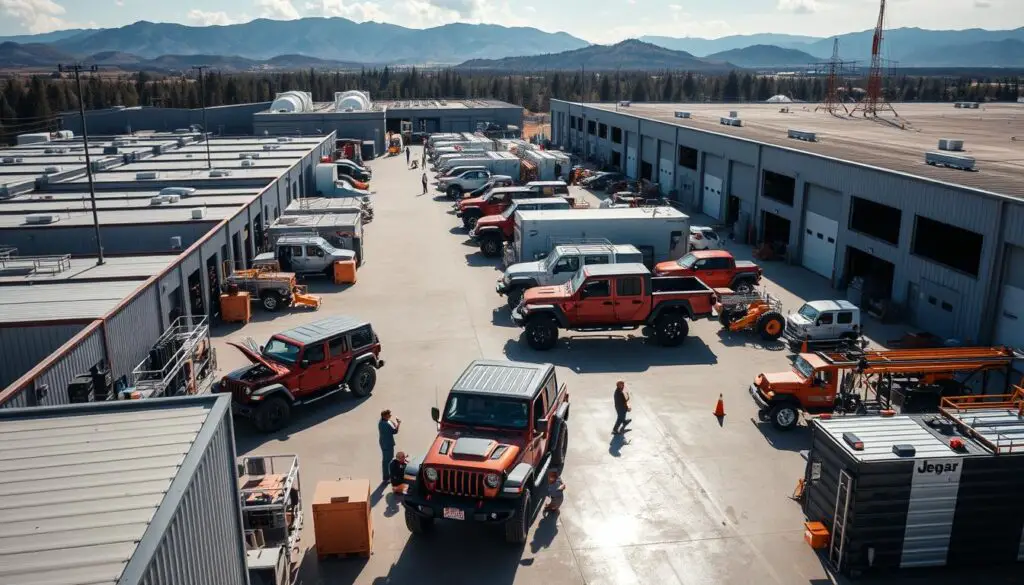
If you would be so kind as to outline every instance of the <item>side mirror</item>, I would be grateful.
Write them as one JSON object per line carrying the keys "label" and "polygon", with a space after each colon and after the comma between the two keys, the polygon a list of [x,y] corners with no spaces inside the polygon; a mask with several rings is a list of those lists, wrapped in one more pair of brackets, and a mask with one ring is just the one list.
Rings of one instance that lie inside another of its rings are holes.
{"label": "side mirror", "polygon": [[434,422],[439,422],[440,416],[440,412],[438,407],[432,407],[431,410],[431,417]]}
{"label": "side mirror", "polygon": [[535,422],[535,430],[540,433],[545,433],[548,431],[549,421],[547,418],[540,419]]}
{"label": "side mirror", "polygon": [[264,350],[265,346],[263,345],[259,345],[259,351],[262,353]]}
{"label": "side mirror", "polygon": [[304,368],[308,368],[310,364],[309,360],[307,359],[302,359],[299,363],[300,367]]}
{"label": "side mirror", "polygon": [[815,322],[816,327],[817,326],[820,326],[822,323],[821,319],[817,319]]}

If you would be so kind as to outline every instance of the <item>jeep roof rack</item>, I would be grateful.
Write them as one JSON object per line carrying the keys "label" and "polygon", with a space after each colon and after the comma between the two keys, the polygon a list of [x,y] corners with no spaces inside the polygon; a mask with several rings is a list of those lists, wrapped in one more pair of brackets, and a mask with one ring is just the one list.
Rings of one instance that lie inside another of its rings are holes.
{"label": "jeep roof rack", "polygon": [[355,317],[339,315],[311,322],[279,333],[280,336],[305,344],[321,341],[330,336],[370,324],[367,320]]}
{"label": "jeep roof rack", "polygon": [[451,392],[464,392],[476,394],[511,395],[522,397],[532,397],[540,391],[548,375],[555,368],[550,364],[539,364],[498,360],[475,360],[465,370],[452,387]]}

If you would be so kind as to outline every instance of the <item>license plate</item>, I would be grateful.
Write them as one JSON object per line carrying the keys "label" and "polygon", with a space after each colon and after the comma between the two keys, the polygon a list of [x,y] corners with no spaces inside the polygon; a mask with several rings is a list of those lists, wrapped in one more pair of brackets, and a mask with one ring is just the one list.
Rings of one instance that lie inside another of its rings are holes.
{"label": "license plate", "polygon": [[460,520],[465,520],[465,511],[459,508],[445,507],[443,510],[443,519]]}

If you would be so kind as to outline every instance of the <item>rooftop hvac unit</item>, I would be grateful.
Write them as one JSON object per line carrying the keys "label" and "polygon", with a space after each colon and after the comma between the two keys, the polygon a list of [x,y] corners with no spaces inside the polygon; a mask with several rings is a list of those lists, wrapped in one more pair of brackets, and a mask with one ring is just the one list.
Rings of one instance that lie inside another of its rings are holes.
{"label": "rooftop hvac unit", "polygon": [[801,140],[811,142],[816,142],[816,133],[812,132],[799,130],[795,129],[788,129],[788,136],[789,138]]}
{"label": "rooftop hvac unit", "polygon": [[720,117],[720,124],[739,127],[742,126],[742,120],[738,118],[730,117]]}
{"label": "rooftop hvac unit", "polygon": [[158,178],[159,174],[157,171],[142,171],[136,173],[135,180],[153,180]]}
{"label": "rooftop hvac unit", "polygon": [[227,169],[214,169],[209,172],[209,177],[215,178],[220,177],[226,177],[231,175],[231,171]]}
{"label": "rooftop hvac unit", "polygon": [[963,149],[964,141],[961,139],[952,139],[944,138],[939,140],[938,147],[940,150],[951,151],[962,151]]}
{"label": "rooftop hvac unit", "polygon": [[184,147],[188,144],[187,140],[183,138],[179,138],[176,142],[176,144],[179,148]]}
{"label": "rooftop hvac unit", "polygon": [[356,90],[352,90],[344,92],[335,92],[334,107],[335,111],[362,111],[371,109],[372,103],[368,93]]}
{"label": "rooftop hvac unit", "polygon": [[151,197],[150,202],[150,206],[158,206],[168,201],[164,196],[158,196]]}
{"label": "rooftop hvac unit", "polygon": [[178,128],[173,130],[174,135],[175,134],[187,134],[191,133],[191,129],[189,128]]}
{"label": "rooftop hvac unit", "polygon": [[67,147],[52,147],[48,148],[45,148],[44,151],[45,154],[64,154],[70,152],[70,149]]}
{"label": "rooftop hvac unit", "polygon": [[277,140],[278,143],[290,143],[294,140],[290,137],[284,136],[282,137],[278,137]]}
{"label": "rooftop hvac unit", "polygon": [[41,225],[50,224],[59,221],[59,215],[53,214],[30,214],[25,217],[25,223],[29,225]]}
{"label": "rooftop hvac unit", "polygon": [[290,225],[296,223],[298,220],[298,216],[283,215],[276,220],[278,224],[283,225]]}
{"label": "rooftop hvac unit", "polygon": [[677,111],[675,112],[674,113],[674,117],[677,118],[687,119],[691,118],[691,114],[690,112],[682,111]]}
{"label": "rooftop hvac unit", "polygon": [[176,195],[180,197],[188,197],[193,195],[196,193],[196,189],[191,187],[167,187],[160,190],[159,195]]}
{"label": "rooftop hvac unit", "polygon": [[244,153],[239,153],[238,158],[241,159],[256,159],[260,158],[260,153],[256,152],[248,152]]}
{"label": "rooftop hvac unit", "polygon": [[73,131],[67,130],[60,130],[56,133],[58,138],[66,140],[74,138],[74,135]]}
{"label": "rooftop hvac unit", "polygon": [[280,148],[280,144],[264,144],[262,148],[265,152],[266,151],[276,150]]}
{"label": "rooftop hvac unit", "polygon": [[618,102],[618,106],[623,107],[630,107],[631,105],[631,101],[625,100]]}
{"label": "rooftop hvac unit", "polygon": [[253,167],[255,166],[255,162],[253,160],[249,159],[245,159],[241,161],[241,167],[246,168]]}
{"label": "rooftop hvac unit", "polygon": [[108,145],[103,147],[103,154],[107,155],[108,154],[118,154],[119,150],[118,147]]}
{"label": "rooftop hvac unit", "polygon": [[45,174],[49,174],[61,172],[61,167],[59,166],[48,166],[44,168],[44,172]]}
{"label": "rooftop hvac unit", "polygon": [[312,96],[309,92],[295,91],[287,91],[276,95],[274,100],[271,105],[270,110],[277,113],[298,113],[309,112],[313,110]]}
{"label": "rooftop hvac unit", "polygon": [[182,238],[179,236],[174,236],[170,238],[170,246],[172,250],[178,250],[182,248]]}
{"label": "rooftop hvac unit", "polygon": [[935,166],[941,166],[949,168],[964,170],[975,170],[975,159],[971,157],[961,156],[937,152],[927,152],[925,155],[925,162],[930,165]]}
{"label": "rooftop hvac unit", "polygon": [[5,157],[1,160],[5,164],[9,164],[24,163],[24,158],[22,157]]}
{"label": "rooftop hvac unit", "polygon": [[738,112],[736,111],[730,111],[729,113],[729,117],[732,118],[737,118],[738,116]]}
{"label": "rooftop hvac unit", "polygon": [[206,215],[206,207],[201,207],[197,208],[191,208],[191,219],[196,220],[204,219]]}

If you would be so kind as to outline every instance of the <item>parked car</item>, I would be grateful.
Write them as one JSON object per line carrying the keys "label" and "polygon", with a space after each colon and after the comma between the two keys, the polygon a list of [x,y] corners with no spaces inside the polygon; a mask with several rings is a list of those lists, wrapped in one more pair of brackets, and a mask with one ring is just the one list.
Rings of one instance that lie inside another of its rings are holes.
{"label": "parked car", "polygon": [[384,360],[380,359],[381,344],[370,323],[361,319],[344,316],[334,316],[309,323],[274,335],[265,344],[257,347],[251,338],[245,343],[229,342],[250,360],[251,365],[229,372],[217,385],[215,391],[232,394],[233,413],[252,420],[257,429],[263,432],[274,432],[287,425],[294,408],[312,403],[347,389],[355,396],[362,398],[370,395],[374,388],[378,369],[384,366]]}
{"label": "parked car", "polygon": [[704,226],[691,226],[690,231],[689,242],[690,250],[712,250],[722,248],[723,244],[722,240],[712,228]]}
{"label": "parked car", "polygon": [[524,329],[524,339],[535,350],[551,350],[557,342],[559,329],[578,331],[606,331],[642,329],[662,346],[676,346],[682,344],[688,333],[688,320],[711,316],[717,299],[715,291],[696,277],[654,277],[642,263],[583,266],[573,277],[568,286],[535,287],[526,291],[519,306],[511,312],[513,322]]}
{"label": "parked car", "polygon": [[571,209],[571,204],[562,197],[547,197],[515,200],[499,214],[485,216],[479,219],[469,233],[470,239],[478,242],[482,254],[488,257],[496,257],[501,255],[503,243],[512,239],[514,232],[514,216],[517,211],[545,209]]}
{"label": "parked car", "polygon": [[356,261],[355,251],[337,249],[320,236],[312,235],[286,235],[278,238],[274,245],[273,250],[259,254],[253,259],[253,268],[262,267],[292,272],[298,275],[319,274],[333,275],[334,264],[339,261]]}
{"label": "parked car", "polygon": [[[509,187],[514,186],[515,181],[512,177],[505,175],[492,175],[488,182],[472,191],[462,193],[462,199],[480,197],[484,195],[492,189],[503,187]],[[457,209],[457,203],[453,206]]]}
{"label": "parked car", "polygon": [[492,175],[489,171],[483,170],[468,170],[456,176],[443,177],[439,179],[436,187],[438,191],[445,192],[450,199],[456,199],[460,198],[462,193],[468,191],[472,191],[484,185],[491,180]]}
{"label": "parked car", "polygon": [[805,340],[810,344],[817,344],[844,341],[854,341],[860,337],[862,330],[860,308],[846,300],[820,300],[805,303],[794,313],[787,315],[783,334],[793,350],[797,350]]}
{"label": "parked car", "polygon": [[677,260],[662,262],[656,265],[654,273],[660,276],[696,276],[713,288],[730,288],[739,293],[745,294],[753,292],[762,277],[762,268],[750,261],[737,261],[730,252],[723,250],[702,250],[688,253]]}
{"label": "parked car", "polygon": [[442,408],[432,407],[431,416],[438,425],[437,435],[425,454],[409,459],[405,471],[406,494],[402,499],[406,526],[411,533],[422,536],[430,532],[437,520],[497,524],[503,526],[506,541],[514,545],[526,542],[535,507],[534,499],[546,480],[546,470],[561,467],[565,461],[568,440],[569,394],[565,385],[559,385],[553,365],[503,361],[479,360],[470,364],[452,387]]}
{"label": "parked car", "polygon": [[621,172],[607,171],[603,171],[587,177],[580,181],[580,185],[585,188],[602,191],[607,188],[608,184],[627,179]]}
{"label": "parked car", "polygon": [[540,194],[536,191],[526,186],[519,187],[502,187],[492,189],[481,197],[463,199],[456,204],[456,216],[461,219],[463,226],[468,230],[472,230],[479,219],[487,216],[500,214],[514,201],[522,199],[530,199],[548,197],[553,196]]}

